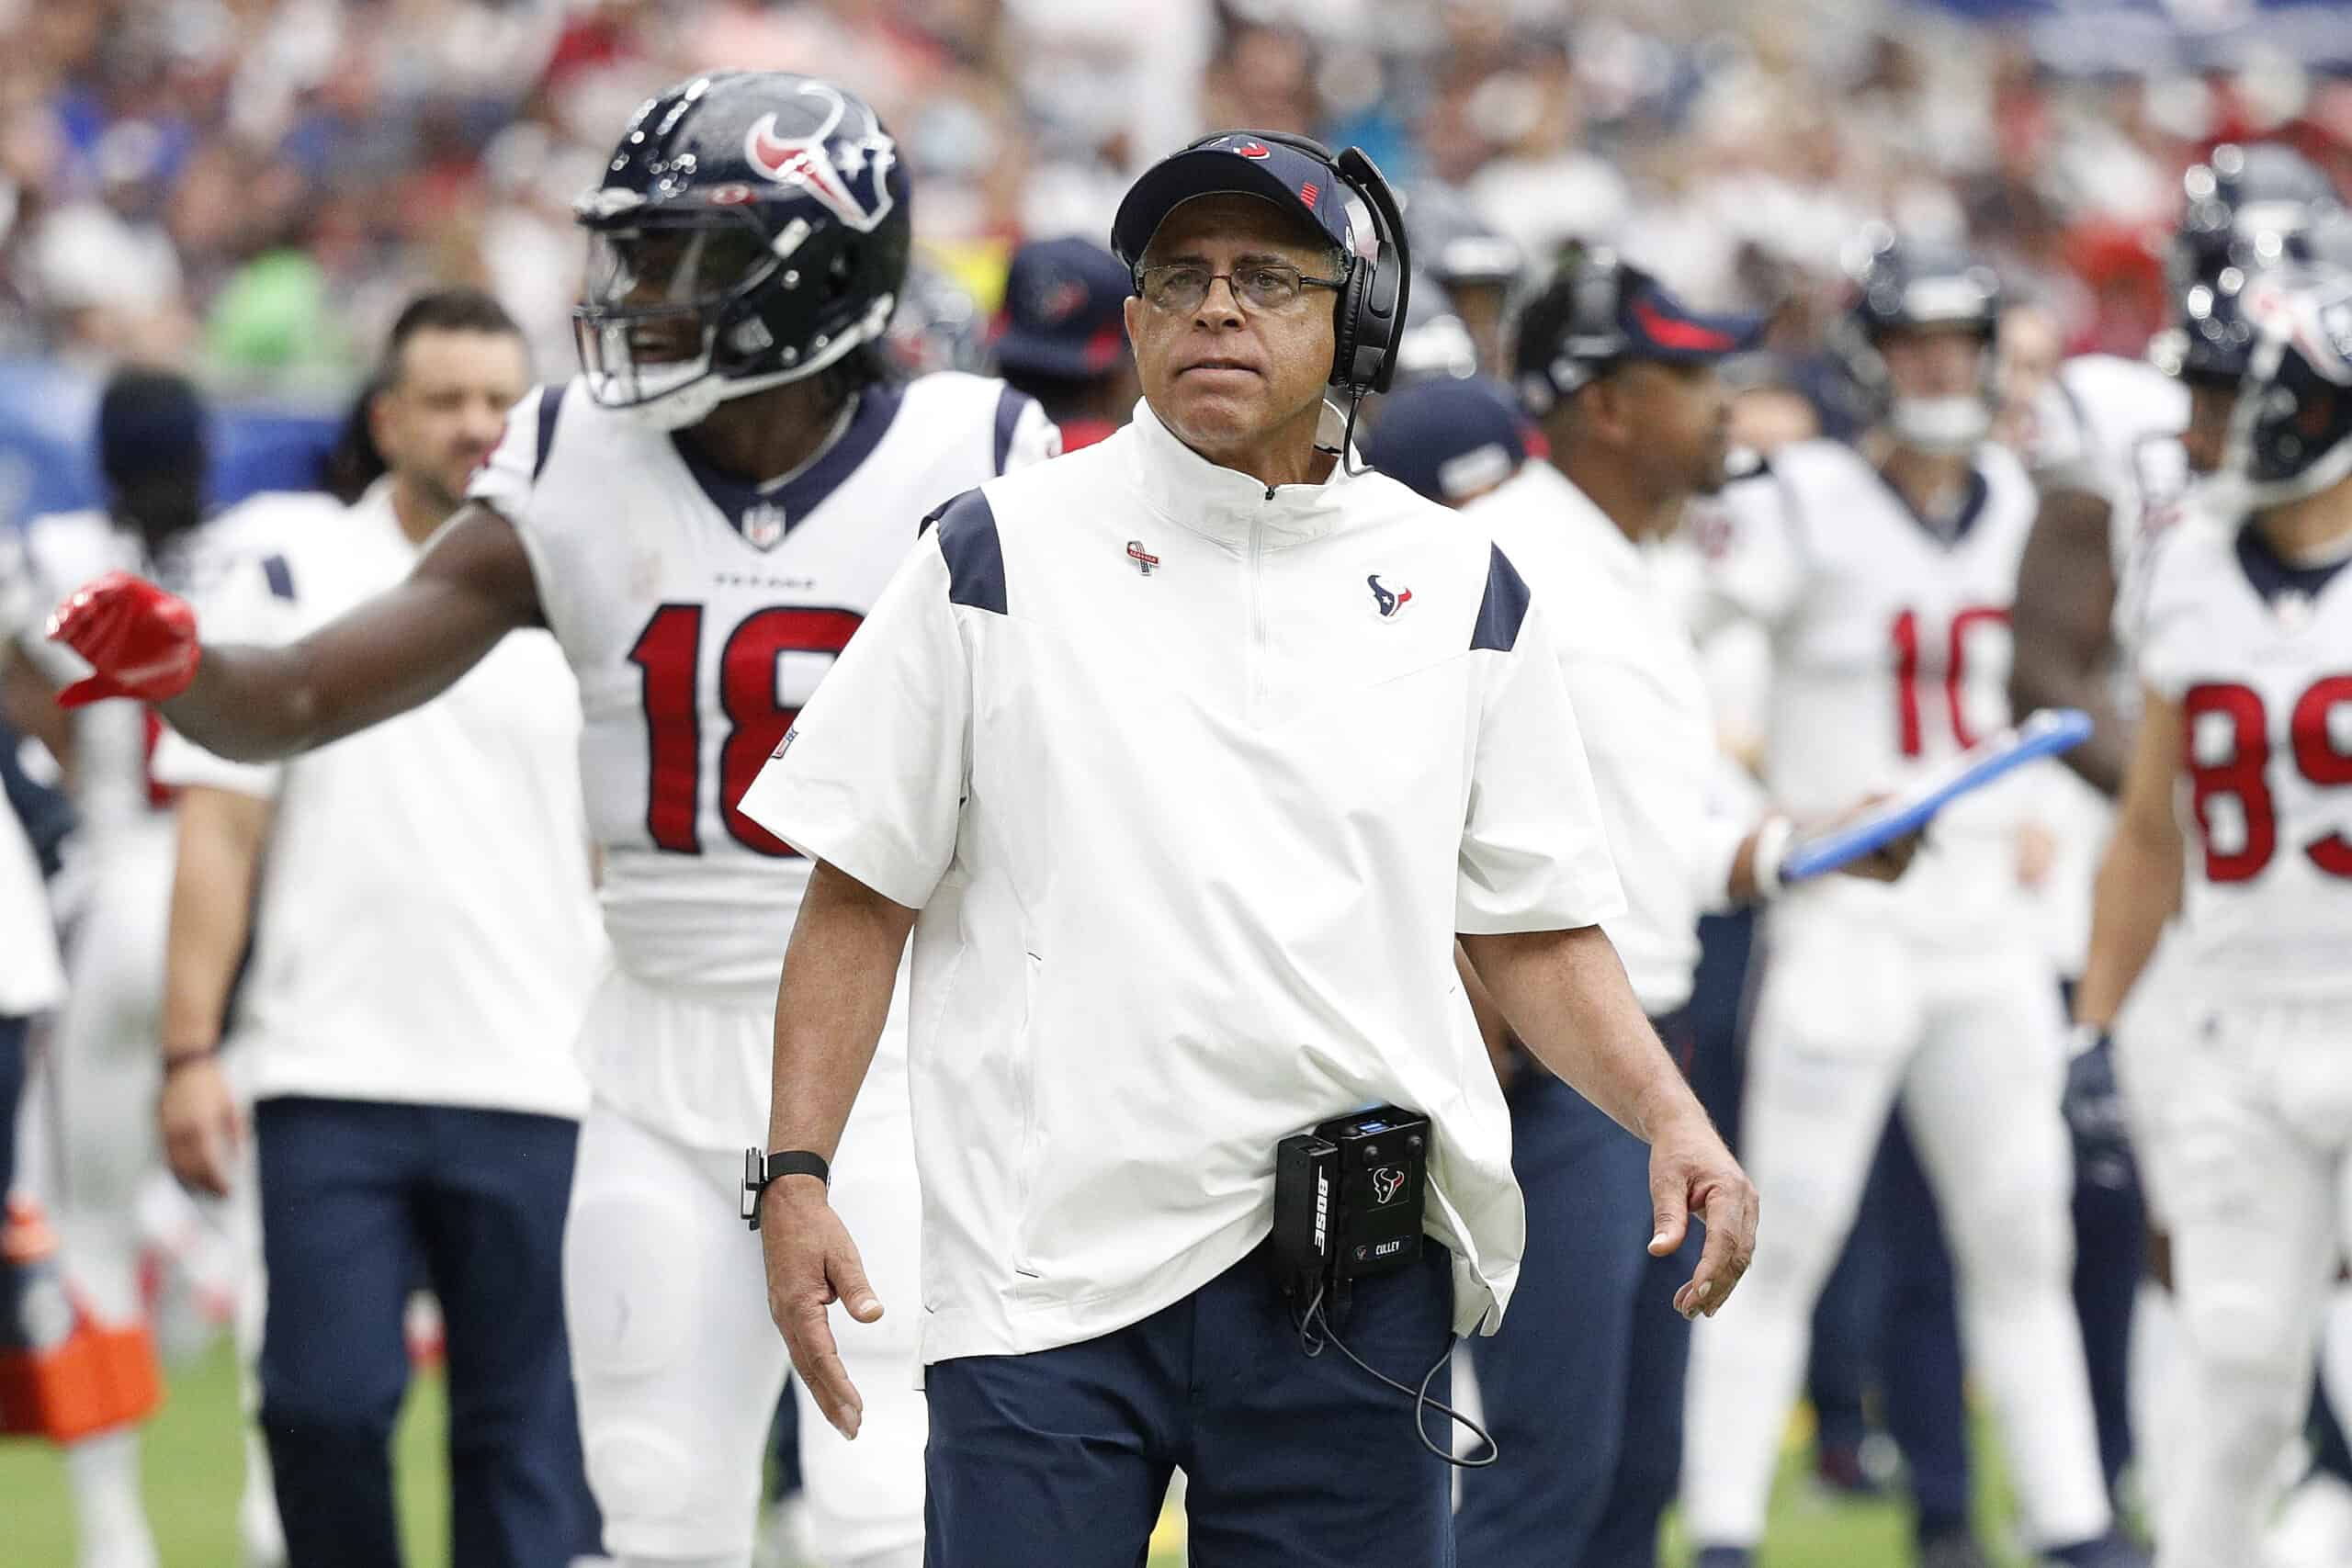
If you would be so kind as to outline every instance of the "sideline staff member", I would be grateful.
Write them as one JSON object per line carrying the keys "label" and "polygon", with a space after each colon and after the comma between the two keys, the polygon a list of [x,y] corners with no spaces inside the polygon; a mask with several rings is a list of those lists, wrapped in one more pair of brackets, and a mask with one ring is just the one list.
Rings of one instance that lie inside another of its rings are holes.
{"label": "sideline staff member", "polygon": [[[1736,1281],[1753,1241],[1754,1194],[1651,1031],[1598,923],[1623,908],[1540,609],[1499,549],[1397,484],[1342,464],[1327,378],[1360,394],[1395,339],[1405,257],[1376,173],[1264,133],[1226,132],[1149,169],[1121,204],[1113,240],[1137,279],[1125,315],[1146,395],[1130,426],[1100,445],[949,502],[743,803],[743,810],[819,861],[787,955],[778,1010],[770,1147],[809,1168],[763,1193],[770,1305],[820,1407],[851,1436],[860,1415],[825,1321],[836,1294],[861,1322],[882,1312],[820,1178],[873,1051],[902,947],[914,931],[912,1079],[924,1205],[929,1561],[966,1568],[1134,1563],[1175,1464],[1185,1469],[1194,1546],[1219,1563],[1450,1562],[1449,1477],[1413,1431],[1411,1405],[1333,1354],[1310,1359],[1254,1252],[1268,1235],[1276,1142],[1330,1116],[1392,1100],[1432,1122],[1424,1266],[1360,1284],[1344,1338],[1388,1377],[1416,1379],[1460,1332],[1497,1322],[1515,1278],[1524,1232],[1501,1101],[1453,969],[1455,935],[1521,1036],[1546,1064],[1650,1142],[1658,1252],[1679,1246],[1692,1205],[1709,1221],[1707,1253],[1675,1304],[1711,1313]],[[1350,231],[1349,186],[1368,200],[1384,243],[1366,257]]]}
{"label": "sideline staff member", "polygon": [[[389,1441],[411,1376],[402,1318],[420,1271],[441,1301],[447,1346],[452,1558],[462,1564],[557,1568],[595,1545],[600,1530],[584,1477],[560,1295],[560,1247],[586,1087],[571,1048],[601,952],[578,767],[578,687],[551,637],[538,631],[508,638],[446,694],[381,726],[279,764],[227,762],[173,733],[157,750],[156,772],[183,793],[163,1021],[162,1135],[174,1173],[194,1190],[226,1195],[245,1127],[219,1053],[220,1025],[250,933],[255,939],[235,1030],[252,1095],[266,1290],[260,1410],[291,1563],[393,1568],[401,1562]],[[317,517],[311,500],[254,502],[277,551],[243,564],[203,614],[217,636],[271,646],[290,643],[407,576],[531,382],[525,344],[514,323],[487,294],[454,288],[417,296],[394,323],[365,426],[390,469],[347,511]]]}
{"label": "sideline staff member", "polygon": [[[1591,764],[1598,803],[1627,887],[1629,908],[1605,923],[1637,998],[1670,1039],[1692,991],[1701,912],[1770,893],[1792,829],[1785,816],[1736,813],[1713,796],[1725,769],[1698,658],[1647,549],[1679,528],[1689,500],[1723,485],[1730,408],[1716,366],[1754,340],[1752,321],[1695,315],[1645,273],[1600,255],[1562,269],[1527,308],[1517,329],[1520,398],[1539,421],[1548,455],[1493,474],[1518,414],[1497,388],[1476,381],[1414,389],[1390,400],[1374,457],[1490,529],[1553,614],[1556,653]],[[1498,1464],[1464,1474],[1456,1529],[1461,1561],[1486,1568],[1634,1568],[1656,1562],[1659,1520],[1679,1476],[1689,1324],[1661,1309],[1680,1260],[1643,1257],[1611,1242],[1645,1202],[1646,1156],[1639,1142],[1550,1075],[1521,1070],[1510,1084],[1514,1169],[1525,1192],[1533,1237],[1507,1324],[1471,1347],[1486,1419],[1503,1454]],[[1875,877],[1899,874],[1913,845],[1909,840],[1849,869]]]}

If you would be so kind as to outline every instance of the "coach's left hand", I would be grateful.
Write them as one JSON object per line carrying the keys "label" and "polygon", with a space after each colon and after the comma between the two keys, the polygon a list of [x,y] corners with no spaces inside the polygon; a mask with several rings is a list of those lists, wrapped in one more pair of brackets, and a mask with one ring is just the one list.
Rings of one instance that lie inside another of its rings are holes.
{"label": "coach's left hand", "polygon": [[1658,1129],[1651,1141],[1650,1179],[1657,1229],[1647,1249],[1655,1257],[1668,1257],[1682,1246],[1693,1213],[1704,1222],[1706,1234],[1702,1256],[1692,1277],[1674,1296],[1673,1306],[1687,1318],[1716,1314],[1744,1274],[1752,1258],[1758,1216],[1758,1193],[1708,1119],[1694,1108],[1692,1113]]}
{"label": "coach's left hand", "polygon": [[869,1283],[857,1249],[838,1214],[831,1208],[823,1184],[810,1176],[783,1177],[763,1193],[761,1229],[770,1314],[786,1342],[793,1368],[830,1423],[847,1438],[856,1438],[862,1419],[863,1402],[844,1366],[830,1326],[827,1308],[839,1299],[856,1321],[869,1324],[880,1319],[885,1310]]}

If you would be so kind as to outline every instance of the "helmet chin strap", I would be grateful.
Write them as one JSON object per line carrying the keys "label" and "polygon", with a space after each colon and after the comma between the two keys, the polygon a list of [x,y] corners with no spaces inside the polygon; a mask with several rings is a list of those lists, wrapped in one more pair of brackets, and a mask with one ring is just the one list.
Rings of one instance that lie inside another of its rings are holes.
{"label": "helmet chin strap", "polygon": [[1940,456],[1956,456],[1971,452],[1990,432],[1993,413],[1983,398],[1973,393],[1937,398],[1896,398],[1892,405],[1888,422],[1890,430],[1902,444],[1917,451]]}

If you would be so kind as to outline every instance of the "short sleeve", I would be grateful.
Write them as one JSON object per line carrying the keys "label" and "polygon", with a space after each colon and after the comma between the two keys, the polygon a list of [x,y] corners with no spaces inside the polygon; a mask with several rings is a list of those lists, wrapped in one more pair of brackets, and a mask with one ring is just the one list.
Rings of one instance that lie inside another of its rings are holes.
{"label": "short sleeve", "polygon": [[513,520],[525,514],[553,442],[558,418],[567,388],[557,386],[534,388],[509,412],[500,441],[472,475],[468,487],[468,499],[484,502]]}
{"label": "short sleeve", "polygon": [[2064,367],[2041,384],[2030,404],[2026,438],[2019,454],[2038,487],[2045,489],[2079,488],[2108,495],[2114,477],[2105,472],[2083,404],[2067,383]]}
{"label": "short sleeve", "polygon": [[1061,455],[1062,444],[1059,429],[1035,400],[1007,386],[1001,394],[995,421],[994,471],[1001,476]]}
{"label": "short sleeve", "polygon": [[[198,623],[207,644],[243,644],[277,648],[293,640],[303,633],[296,569],[288,554],[269,550],[220,568],[209,592],[197,603]],[[159,738],[150,765],[156,782],[176,787],[209,787],[267,799],[277,796],[285,764],[241,762],[215,756],[167,727]]]}
{"label": "short sleeve", "polygon": [[739,810],[805,854],[824,861],[899,905],[922,908],[954,857],[968,770],[969,669],[956,617],[941,534],[955,525],[951,517],[920,541],[739,803]]}
{"label": "short sleeve", "polygon": [[1699,592],[1693,607],[1693,634],[1700,642],[1727,623],[1745,620],[1770,626],[1782,622],[1795,607],[1803,585],[1804,561],[1784,485],[1768,471],[1734,482],[1692,517],[1691,526],[1702,561]]}
{"label": "short sleeve", "polygon": [[1456,931],[1472,935],[1571,929],[1598,924],[1625,909],[1589,768],[1541,606],[1531,604],[1510,648],[1474,652],[1487,667],[1467,811],[1458,855]]}

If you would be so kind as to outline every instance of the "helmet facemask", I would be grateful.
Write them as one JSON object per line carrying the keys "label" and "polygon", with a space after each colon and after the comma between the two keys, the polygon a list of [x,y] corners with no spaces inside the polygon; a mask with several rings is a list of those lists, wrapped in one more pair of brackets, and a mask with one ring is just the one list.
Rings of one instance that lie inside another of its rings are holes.
{"label": "helmet facemask", "polygon": [[724,355],[720,336],[744,300],[780,265],[757,224],[739,209],[704,208],[669,212],[641,212],[592,226],[581,301],[573,311],[576,345],[592,398],[601,406],[632,411],[662,429],[677,429],[696,423],[721,400],[751,388],[728,382],[718,374]]}
{"label": "helmet facemask", "polygon": [[2247,303],[2258,332],[2232,418],[2222,467],[2211,486],[2217,499],[2233,510],[2261,510],[2309,497],[2352,476],[2352,274],[2287,278],[2257,298],[2250,289]]}

